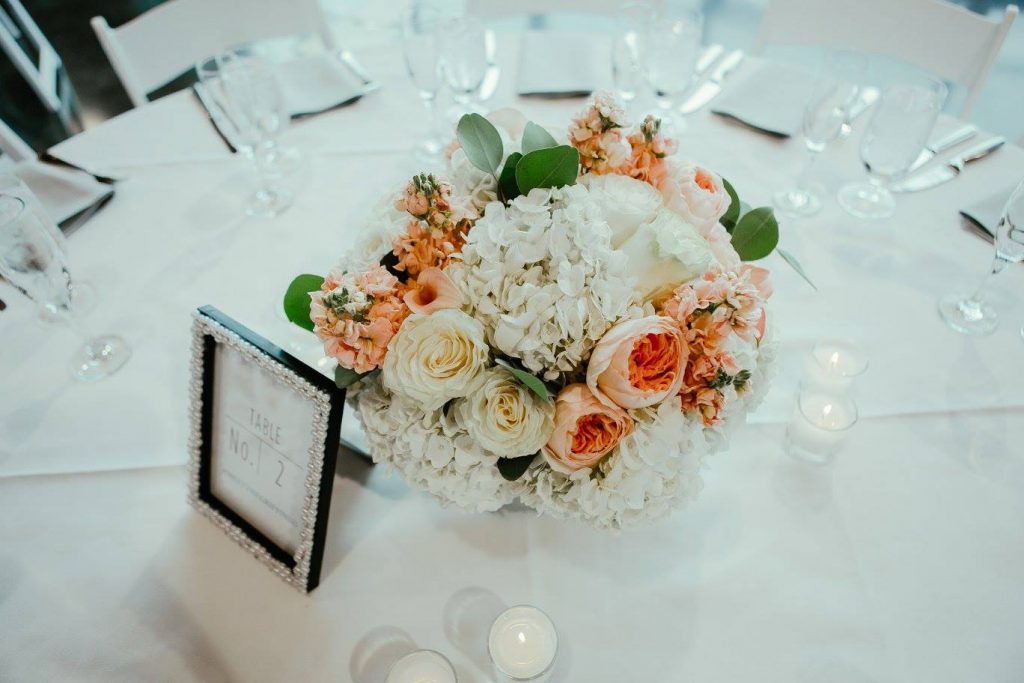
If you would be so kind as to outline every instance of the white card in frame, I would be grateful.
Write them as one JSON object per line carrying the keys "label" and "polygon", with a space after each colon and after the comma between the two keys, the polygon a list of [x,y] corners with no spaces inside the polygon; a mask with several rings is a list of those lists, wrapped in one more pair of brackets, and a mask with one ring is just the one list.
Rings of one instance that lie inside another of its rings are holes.
{"label": "white card in frame", "polygon": [[231,538],[290,585],[307,593],[319,584],[345,393],[326,377],[215,308],[206,305],[193,315],[191,374],[190,503]]}

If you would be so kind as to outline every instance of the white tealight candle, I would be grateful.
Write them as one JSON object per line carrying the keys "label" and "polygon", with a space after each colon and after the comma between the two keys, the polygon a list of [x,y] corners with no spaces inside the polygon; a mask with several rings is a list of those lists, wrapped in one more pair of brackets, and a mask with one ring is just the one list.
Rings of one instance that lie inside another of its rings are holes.
{"label": "white tealight candle", "polygon": [[805,368],[806,385],[810,389],[833,391],[847,391],[852,384],[854,379],[865,372],[868,366],[868,358],[859,346],[847,340],[823,340],[814,345]]}
{"label": "white tealight candle", "polygon": [[497,675],[511,681],[535,681],[549,672],[557,654],[557,635],[554,625],[545,613],[535,607],[523,605],[510,608],[497,617],[491,628],[488,641],[488,648]]}
{"label": "white tealight candle", "polygon": [[802,392],[799,397],[797,406],[788,428],[786,441],[787,449],[794,456],[817,463],[825,463],[839,450],[849,429],[856,423],[858,415],[856,405],[852,400],[846,397],[818,393]]}
{"label": "white tealight candle", "polygon": [[449,660],[438,652],[430,650],[417,650],[404,656],[394,664],[388,674],[385,683],[457,683],[456,674]]}

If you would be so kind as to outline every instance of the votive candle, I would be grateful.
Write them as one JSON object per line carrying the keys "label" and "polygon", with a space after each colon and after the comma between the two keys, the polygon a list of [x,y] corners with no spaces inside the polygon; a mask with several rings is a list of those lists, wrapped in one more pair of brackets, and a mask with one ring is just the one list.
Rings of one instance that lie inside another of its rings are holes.
{"label": "votive candle", "polygon": [[848,391],[855,378],[866,372],[868,365],[867,355],[858,345],[848,340],[832,339],[818,341],[814,346],[805,367],[805,384],[807,388],[835,392],[843,392]]}
{"label": "votive candle", "polygon": [[488,650],[494,666],[494,672],[499,681],[541,681],[546,679],[553,665],[557,652],[557,633],[551,619],[538,608],[526,605],[520,605],[508,609],[497,617],[491,627],[488,640]]}
{"label": "votive candle", "polygon": [[799,458],[821,464],[829,461],[840,449],[850,428],[855,424],[858,418],[857,406],[852,399],[846,396],[804,391],[799,395],[796,408],[786,433],[786,445],[788,453]]}
{"label": "votive candle", "polygon": [[432,650],[421,649],[410,653],[397,660],[388,673],[385,683],[457,683],[457,678],[453,667],[449,660],[441,654]]}

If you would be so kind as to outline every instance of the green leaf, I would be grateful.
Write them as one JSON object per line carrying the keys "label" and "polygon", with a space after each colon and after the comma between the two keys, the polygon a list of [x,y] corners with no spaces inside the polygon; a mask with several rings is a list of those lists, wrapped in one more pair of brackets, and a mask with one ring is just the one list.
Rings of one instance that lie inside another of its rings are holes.
{"label": "green leaf", "polygon": [[778,243],[779,238],[778,223],[770,207],[761,207],[752,210],[740,218],[733,231],[731,241],[733,246],[743,261],[754,261],[765,257],[771,253]]}
{"label": "green leaf", "polygon": [[478,168],[496,177],[503,155],[503,147],[500,135],[495,127],[484,117],[479,114],[473,113],[461,116],[457,128],[457,137],[470,162]]}
{"label": "green leaf", "polygon": [[497,462],[497,467],[502,477],[508,481],[515,481],[523,476],[538,454],[533,454],[524,456],[512,458],[500,458]]}
{"label": "green leaf", "polygon": [[499,179],[499,188],[504,201],[506,202],[510,201],[521,194],[516,179],[516,167],[524,155],[518,152],[513,152],[506,160]]}
{"label": "green leaf", "polygon": [[310,293],[319,290],[325,279],[321,276],[309,274],[303,274],[296,277],[287,288],[283,301],[283,308],[286,316],[289,321],[309,331],[314,331],[314,325],[310,317]]}
{"label": "green leaf", "polygon": [[532,122],[527,122],[522,137],[522,150],[524,154],[534,151],[558,146],[558,142],[550,134],[546,129]]}
{"label": "green leaf", "polygon": [[574,147],[564,145],[560,146],[532,151],[522,157],[516,168],[516,180],[521,194],[528,194],[533,188],[550,188],[571,185],[576,182],[579,168],[579,153]]}
{"label": "green leaf", "polygon": [[351,369],[345,368],[339,365],[335,370],[335,380],[336,386],[340,389],[345,389],[371,373],[365,373],[361,374]]}
{"label": "green leaf", "polygon": [[786,261],[786,263],[793,269],[817,292],[817,288],[816,286],[806,273],[803,267],[796,257],[787,251],[780,248],[775,251]]}
{"label": "green leaf", "polygon": [[729,181],[723,178],[723,185],[730,198],[730,204],[728,209],[722,217],[720,221],[727,231],[731,234],[740,216],[741,206],[741,202],[736,191]]}
{"label": "green leaf", "polygon": [[549,391],[543,381],[531,374],[514,366],[504,359],[498,358],[495,363],[508,371],[519,381],[532,391],[543,400],[547,401],[551,400]]}

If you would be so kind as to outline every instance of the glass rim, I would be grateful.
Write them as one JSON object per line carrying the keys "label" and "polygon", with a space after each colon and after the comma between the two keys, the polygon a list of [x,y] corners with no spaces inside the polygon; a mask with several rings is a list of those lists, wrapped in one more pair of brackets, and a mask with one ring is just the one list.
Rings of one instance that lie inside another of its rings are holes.
{"label": "glass rim", "polygon": [[846,372],[845,370],[835,373],[845,379],[852,379],[861,376],[869,369],[870,361],[867,355],[861,346],[847,339],[839,338],[825,338],[817,341],[812,347],[811,356],[819,366],[823,369],[827,367],[818,356],[818,349],[826,345],[832,345],[848,347],[856,351],[861,359],[859,367],[856,371]]}
{"label": "glass rim", "polygon": [[422,653],[429,653],[437,656],[447,666],[451,673],[454,681],[458,682],[458,677],[453,664],[447,656],[436,650],[428,648],[418,648],[400,657],[389,667],[388,672],[385,677],[385,683],[389,680],[391,675],[397,666],[403,661],[415,655]]}
{"label": "glass rim", "polygon": [[[552,671],[556,662],[559,649],[559,636],[554,621],[543,609],[531,604],[521,603],[510,606],[501,612],[494,620],[488,632],[487,645],[488,656],[493,666],[503,675],[512,681],[523,682],[534,681],[543,677]],[[519,608],[527,608],[539,612],[550,623],[554,639],[554,656],[546,668],[536,674],[525,678],[516,676],[505,671],[495,660],[491,646],[491,637],[495,625],[499,619],[510,611]]]}
{"label": "glass rim", "polygon": [[4,228],[21,217],[27,206],[25,201],[21,198],[13,194],[0,193],[0,206],[4,203],[11,203],[17,208],[8,216],[0,212],[0,229]]}
{"label": "glass rim", "polygon": [[[846,432],[853,428],[859,420],[859,410],[855,402],[851,397],[843,395],[833,395],[818,391],[800,390],[797,401],[797,407],[801,417],[817,429],[832,433],[841,433]],[[848,425],[832,427],[823,426],[814,421],[813,417],[809,414],[804,402],[812,398],[825,398],[834,404],[842,403],[850,410],[850,419]]]}

